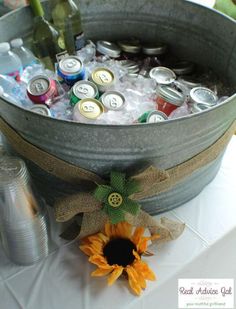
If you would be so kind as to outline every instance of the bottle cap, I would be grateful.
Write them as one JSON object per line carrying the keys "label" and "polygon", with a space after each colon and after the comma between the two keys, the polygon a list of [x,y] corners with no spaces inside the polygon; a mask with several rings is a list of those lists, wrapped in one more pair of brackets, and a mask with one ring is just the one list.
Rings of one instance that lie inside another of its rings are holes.
{"label": "bottle cap", "polygon": [[21,38],[17,38],[10,41],[10,43],[12,48],[17,48],[22,46],[23,44],[23,40]]}
{"label": "bottle cap", "polygon": [[5,53],[9,51],[10,49],[10,44],[7,42],[2,42],[4,43],[0,43],[0,53]]}

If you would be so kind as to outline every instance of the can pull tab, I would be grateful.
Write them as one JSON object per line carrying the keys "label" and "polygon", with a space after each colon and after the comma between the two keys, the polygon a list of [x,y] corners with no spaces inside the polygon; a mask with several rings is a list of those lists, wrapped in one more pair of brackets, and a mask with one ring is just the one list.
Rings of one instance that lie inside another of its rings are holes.
{"label": "can pull tab", "polygon": [[108,76],[104,73],[100,73],[99,75],[99,79],[104,83],[108,83],[109,81],[109,80]]}
{"label": "can pull tab", "polygon": [[110,99],[110,106],[113,108],[117,108],[118,104],[118,100],[114,97]]}
{"label": "can pull tab", "polygon": [[79,92],[85,95],[87,95],[89,90],[85,87],[81,86],[80,86],[78,90]]}
{"label": "can pull tab", "polygon": [[94,111],[94,106],[90,104],[84,104],[83,107],[83,111],[87,113],[95,112]]}

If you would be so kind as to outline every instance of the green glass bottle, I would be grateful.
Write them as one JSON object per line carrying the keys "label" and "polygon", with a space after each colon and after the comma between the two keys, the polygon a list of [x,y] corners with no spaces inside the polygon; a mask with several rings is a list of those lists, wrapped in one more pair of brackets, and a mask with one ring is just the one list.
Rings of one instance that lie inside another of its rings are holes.
{"label": "green glass bottle", "polygon": [[85,43],[83,30],[82,28],[81,17],[80,12],[78,7],[73,0],[49,0],[51,8],[53,22],[56,28],[59,30],[61,39],[60,41],[61,45],[60,44],[61,48],[66,49],[69,54],[72,54],[83,47]]}
{"label": "green glass bottle", "polygon": [[56,61],[56,54],[63,52],[59,45],[59,34],[57,30],[44,18],[44,13],[43,9],[39,0],[30,0],[30,4],[33,10],[35,16],[34,20],[33,37],[33,51],[38,58],[44,63],[46,68],[53,70],[55,69],[54,65]]}

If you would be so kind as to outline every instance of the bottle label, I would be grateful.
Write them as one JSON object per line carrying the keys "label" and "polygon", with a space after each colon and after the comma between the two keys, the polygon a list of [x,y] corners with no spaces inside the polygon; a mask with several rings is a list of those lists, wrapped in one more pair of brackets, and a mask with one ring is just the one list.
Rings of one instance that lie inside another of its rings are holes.
{"label": "bottle label", "polygon": [[15,80],[19,82],[20,81],[20,77],[22,73],[22,70],[18,70],[14,71],[10,73],[7,74],[7,75],[15,78]]}
{"label": "bottle label", "polygon": [[85,39],[84,34],[82,31],[80,34],[76,34],[74,37],[75,46],[75,50],[77,51],[79,50],[85,46]]}

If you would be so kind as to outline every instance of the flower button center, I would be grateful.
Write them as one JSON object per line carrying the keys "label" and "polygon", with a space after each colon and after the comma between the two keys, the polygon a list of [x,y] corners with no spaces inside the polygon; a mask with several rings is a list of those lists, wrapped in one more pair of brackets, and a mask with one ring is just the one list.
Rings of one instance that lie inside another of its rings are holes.
{"label": "flower button center", "polygon": [[122,198],[121,194],[117,193],[118,192],[115,192],[111,193],[108,197],[108,202],[110,206],[116,208],[120,206],[121,206],[122,202],[123,202],[123,198]]}

